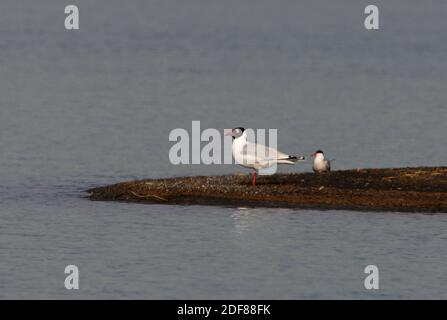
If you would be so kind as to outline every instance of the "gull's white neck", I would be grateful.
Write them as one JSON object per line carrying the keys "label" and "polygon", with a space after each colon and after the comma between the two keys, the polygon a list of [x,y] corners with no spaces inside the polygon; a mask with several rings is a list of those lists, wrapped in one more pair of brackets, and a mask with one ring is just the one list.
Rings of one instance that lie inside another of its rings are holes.
{"label": "gull's white neck", "polygon": [[244,131],[241,136],[234,139],[233,143],[240,144],[245,144],[247,141],[247,135],[245,131]]}

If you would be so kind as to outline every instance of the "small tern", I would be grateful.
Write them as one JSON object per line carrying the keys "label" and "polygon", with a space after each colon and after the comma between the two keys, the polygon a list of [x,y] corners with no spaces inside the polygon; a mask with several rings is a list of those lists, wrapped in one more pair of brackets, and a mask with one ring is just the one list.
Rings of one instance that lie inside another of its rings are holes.
{"label": "small tern", "polygon": [[312,155],[312,157],[314,157],[313,167],[312,168],[315,173],[328,172],[331,170],[331,160],[329,160],[325,159],[323,151],[319,150],[316,150]]}

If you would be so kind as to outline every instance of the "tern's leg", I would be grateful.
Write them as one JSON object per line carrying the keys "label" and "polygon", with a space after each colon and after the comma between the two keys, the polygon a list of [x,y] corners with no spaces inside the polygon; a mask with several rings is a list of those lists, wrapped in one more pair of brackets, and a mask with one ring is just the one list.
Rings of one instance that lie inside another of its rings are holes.
{"label": "tern's leg", "polygon": [[252,186],[256,186],[256,173],[257,175],[256,171],[257,170],[255,170],[252,175],[253,175]]}

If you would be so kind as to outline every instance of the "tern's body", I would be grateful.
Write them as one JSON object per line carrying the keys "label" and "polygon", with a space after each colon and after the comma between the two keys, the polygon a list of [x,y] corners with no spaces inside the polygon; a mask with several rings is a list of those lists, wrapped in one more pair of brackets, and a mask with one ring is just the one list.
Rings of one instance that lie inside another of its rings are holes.
{"label": "tern's body", "polygon": [[[233,137],[232,152],[236,163],[244,167],[255,169],[253,170],[265,169],[277,164],[293,164],[299,160],[304,160],[304,157],[291,156],[278,151],[278,150],[259,144],[252,143],[247,141],[247,132],[242,128],[234,128],[231,133]],[[253,186],[256,182],[256,170],[253,175]]]}
{"label": "tern's body", "polygon": [[312,167],[314,172],[318,173],[325,172],[329,172],[331,169],[331,164],[330,160],[325,159],[324,154],[323,152],[319,150],[313,154],[314,158],[313,167]]}

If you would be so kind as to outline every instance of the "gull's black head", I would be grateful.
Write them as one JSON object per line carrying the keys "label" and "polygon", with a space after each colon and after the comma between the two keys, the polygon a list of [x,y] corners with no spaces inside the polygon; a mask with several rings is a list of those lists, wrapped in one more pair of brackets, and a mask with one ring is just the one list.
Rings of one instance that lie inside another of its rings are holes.
{"label": "gull's black head", "polygon": [[230,135],[234,138],[233,139],[239,138],[238,137],[242,136],[242,135],[245,130],[243,127],[235,127],[237,128],[233,128],[231,132],[226,135]]}

